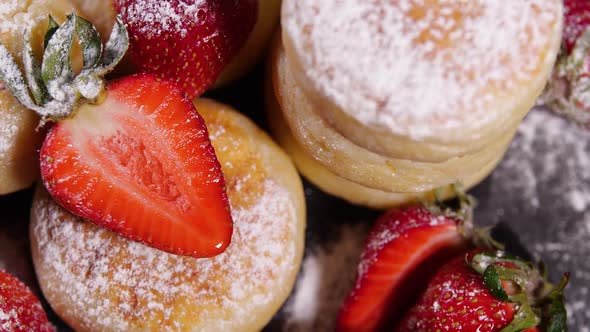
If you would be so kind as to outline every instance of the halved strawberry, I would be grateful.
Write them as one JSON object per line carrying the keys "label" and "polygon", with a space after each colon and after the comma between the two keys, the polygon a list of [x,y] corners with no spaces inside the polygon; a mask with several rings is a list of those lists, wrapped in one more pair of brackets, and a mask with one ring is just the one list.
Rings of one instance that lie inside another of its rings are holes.
{"label": "halved strawberry", "polygon": [[42,179],[49,192],[59,204],[76,214],[133,240],[143,242],[162,250],[182,255],[211,256],[222,252],[229,243],[232,231],[232,224],[221,168],[209,139],[206,125],[191,102],[174,83],[159,79],[149,74],[139,74],[107,84],[106,100],[98,105],[82,105],[74,116],[61,121],[50,129],[40,152]]}
{"label": "halved strawberry", "polygon": [[38,332],[46,332],[55,331],[54,327],[49,323],[45,312],[40,302],[27,286],[6,271],[0,270],[0,330],[4,331],[23,332],[35,331]]}
{"label": "halved strawberry", "polygon": [[237,53],[245,43],[257,20],[258,0],[115,0],[114,4],[129,32],[131,39],[131,53],[132,59],[139,69],[178,82],[191,99],[198,96],[214,83],[224,67]]}
{"label": "halved strawberry", "polygon": [[[72,14],[60,28],[53,21],[48,33],[43,65],[38,65],[31,53],[24,62],[29,86],[25,84],[16,64],[4,47],[0,47],[0,57],[7,65],[0,69],[1,78],[23,104],[39,113],[46,120],[57,121],[49,130],[40,152],[42,180],[49,192],[57,202],[73,213],[131,239],[171,253],[199,257],[210,257],[223,252],[229,243],[232,232],[232,222],[222,171],[208,136],[207,128],[191,102],[176,84],[149,74],[139,74],[108,83],[105,90],[102,78],[122,57],[129,41],[123,24],[118,21],[103,53],[98,35],[90,23]],[[69,64],[69,50],[76,33],[84,52],[84,69],[76,76],[72,73]]]}
{"label": "halved strawberry", "polygon": [[395,330],[399,332],[424,331],[470,331],[493,332],[497,331],[510,332],[522,331],[531,332],[538,331],[541,326],[544,331],[557,332],[565,331],[566,312],[564,307],[562,291],[567,282],[567,275],[557,287],[545,284],[540,274],[529,263],[500,251],[490,251],[478,249],[466,253],[462,253],[442,266],[430,280],[425,291],[407,313]]}
{"label": "halved strawberry", "polygon": [[359,263],[356,284],[340,310],[337,322],[337,331],[375,331],[402,317],[392,315],[409,304],[405,302],[418,295],[421,285],[425,285],[427,278],[442,263],[443,259],[464,249],[467,243],[461,233],[458,219],[436,214],[421,206],[411,206],[406,208],[391,210],[381,217],[369,234]]}

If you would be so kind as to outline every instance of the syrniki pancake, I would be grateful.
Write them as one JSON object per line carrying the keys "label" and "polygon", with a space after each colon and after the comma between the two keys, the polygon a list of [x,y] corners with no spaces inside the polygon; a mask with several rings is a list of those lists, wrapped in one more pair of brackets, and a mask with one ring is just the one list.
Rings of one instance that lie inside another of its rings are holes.
{"label": "syrniki pancake", "polygon": [[305,222],[304,196],[300,179],[287,156],[259,129],[246,118],[226,106],[207,100],[198,100],[194,103],[208,125],[211,139],[224,171],[234,222],[234,236],[226,252],[211,259],[197,259],[172,255],[125,239],[73,216],[57,205],[41,187],[38,191],[32,207],[31,242],[34,263],[41,287],[48,301],[61,318],[76,330],[95,331],[179,330],[186,331],[257,331],[265,326],[290,293],[302,259]]}
{"label": "syrniki pancake", "polygon": [[[265,95],[268,119],[271,130],[276,140],[290,156],[302,175],[315,185],[325,192],[345,200],[350,203],[377,209],[385,209],[417,201],[434,199],[434,190],[414,193],[398,193],[371,188],[339,176],[322,164],[314,159],[299,143],[293,136],[282,114],[281,108],[276,100],[271,80],[267,80]],[[466,177],[463,183],[466,189],[482,181],[500,161],[502,154],[498,154],[493,161],[478,171]],[[450,185],[445,188],[436,188],[436,190],[443,189],[440,193],[442,198],[454,196],[455,192]]]}
{"label": "syrniki pancake", "polygon": [[[504,134],[496,141],[476,153],[451,158],[443,162],[424,162],[387,157],[368,150],[353,143],[333,128],[317,114],[317,107],[300,86],[296,84],[289,66],[286,54],[281,46],[280,40],[276,40],[273,46],[270,62],[270,71],[267,75],[267,81],[273,83],[274,91],[266,91],[276,95],[282,114],[299,146],[318,162],[338,176],[366,187],[381,191],[399,193],[423,193],[458,181],[469,187],[479,183],[495,166],[499,162],[516,130],[515,126],[506,129]],[[277,110],[268,110],[272,113]]]}
{"label": "syrniki pancake", "polygon": [[[388,1],[324,0],[285,0],[282,9],[282,36],[289,64],[298,84],[314,102],[317,112],[344,136],[364,148],[390,157],[420,161],[442,161],[453,157],[478,151],[505,134],[506,128],[513,128],[529,110],[545,84],[559,50],[563,5],[561,0],[512,0],[508,1],[486,0],[462,1],[437,0],[433,1],[399,0]],[[423,147],[439,146],[433,153],[422,153]]]}

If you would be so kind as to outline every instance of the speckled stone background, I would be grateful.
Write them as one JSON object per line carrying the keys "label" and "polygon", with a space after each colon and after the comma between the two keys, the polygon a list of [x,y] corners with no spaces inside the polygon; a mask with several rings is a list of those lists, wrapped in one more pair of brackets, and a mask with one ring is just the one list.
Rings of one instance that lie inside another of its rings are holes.
{"label": "speckled stone background", "polygon": [[[571,279],[567,292],[570,331],[590,332],[590,236],[590,131],[582,129],[545,110],[535,108],[525,120],[503,161],[490,177],[470,192],[479,200],[474,216],[478,225],[497,225],[496,231],[497,237],[507,243],[508,247],[520,254],[543,260],[550,266],[550,280],[557,281],[563,272],[570,271]],[[354,277],[354,268],[366,233],[380,212],[352,206],[326,195],[305,181],[308,210],[308,221],[306,255],[297,284],[291,296],[266,330],[271,331],[329,331],[333,329],[334,314]],[[0,266],[14,273],[38,292],[28,246],[28,217],[32,190],[27,190],[0,198]],[[262,76],[260,67],[245,79],[228,88],[208,93],[209,97],[229,103],[265,127],[262,99]],[[70,331],[56,316],[50,313],[51,318],[61,331]]]}

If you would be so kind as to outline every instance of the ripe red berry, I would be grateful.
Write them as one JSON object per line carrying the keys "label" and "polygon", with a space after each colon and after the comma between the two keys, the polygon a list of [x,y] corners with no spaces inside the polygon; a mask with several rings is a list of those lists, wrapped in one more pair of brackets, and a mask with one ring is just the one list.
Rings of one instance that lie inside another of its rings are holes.
{"label": "ripe red berry", "polygon": [[201,94],[214,83],[224,67],[237,53],[245,43],[257,20],[258,0],[115,0],[114,4],[129,32],[131,43],[130,49],[133,62],[142,70],[178,82],[191,99]]}
{"label": "ripe red berry", "polygon": [[0,270],[0,330],[4,331],[25,332],[35,331],[40,332],[48,332],[55,331],[54,327],[50,324],[40,302],[27,286],[16,278],[5,271]]}

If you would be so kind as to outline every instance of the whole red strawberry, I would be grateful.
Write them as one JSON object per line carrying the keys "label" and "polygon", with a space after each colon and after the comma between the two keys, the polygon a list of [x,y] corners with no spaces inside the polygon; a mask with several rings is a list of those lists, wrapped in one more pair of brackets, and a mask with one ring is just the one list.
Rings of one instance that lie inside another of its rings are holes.
{"label": "whole red strawberry", "polygon": [[27,332],[31,331],[42,332],[46,332],[55,331],[54,327],[49,323],[45,312],[40,302],[27,286],[6,271],[0,270],[0,331]]}
{"label": "whole red strawberry", "polygon": [[590,1],[584,0],[564,0],[564,15],[563,44],[552,75],[543,94],[538,103],[548,105],[552,110],[565,116],[584,126],[590,127]]}
{"label": "whole red strawberry", "polygon": [[[118,21],[103,53],[101,49],[100,39],[92,25],[80,17],[71,14],[60,28],[53,20],[46,38],[47,44],[41,67],[29,51],[24,62],[28,86],[17,65],[4,46],[0,46],[0,57],[4,65],[0,67],[0,77],[11,90],[20,102],[39,113],[45,121],[54,121],[40,151],[42,180],[48,191],[58,203],[73,213],[130,239],[171,253],[196,257],[209,257],[222,253],[229,244],[232,233],[232,220],[221,167],[209,138],[204,121],[194,108],[193,104],[176,84],[149,74],[138,74],[105,84],[101,78],[120,60],[125,52],[128,40],[124,25]],[[84,57],[84,68],[76,77],[69,67],[69,53],[74,35],[78,36]]]}
{"label": "whole red strawberry", "polygon": [[[517,258],[508,256],[503,251],[489,251],[475,250],[460,255],[444,264],[430,280],[426,289],[419,299],[406,314],[395,330],[399,332],[422,331],[477,331],[482,332],[505,331],[539,331],[538,327],[542,327],[547,331],[565,331],[565,310],[561,292],[567,280],[548,294],[538,294],[544,291],[541,286],[543,281],[535,269],[527,263]],[[541,317],[546,318],[542,323]],[[543,300],[536,300],[541,296]]]}
{"label": "whole red strawberry", "polygon": [[224,67],[237,53],[245,43],[256,22],[258,0],[115,0],[114,4],[129,32],[131,43],[131,53],[133,61],[139,69],[178,82],[191,99],[201,94],[214,83]]}

